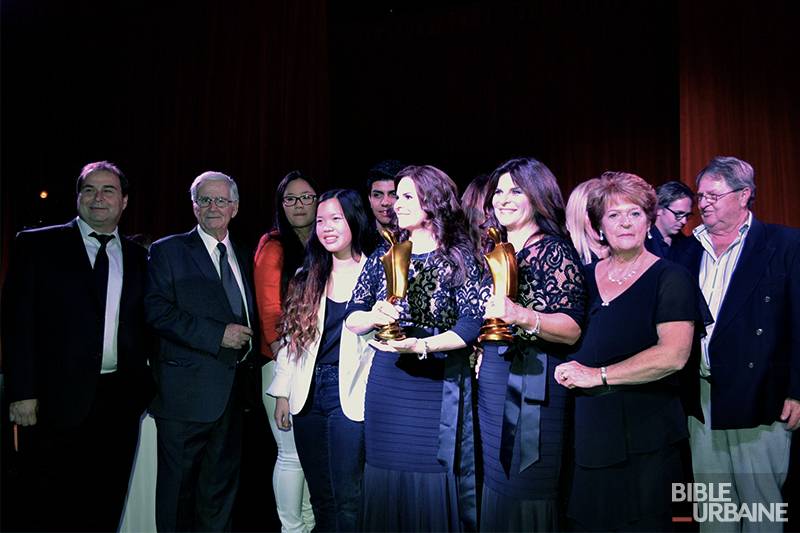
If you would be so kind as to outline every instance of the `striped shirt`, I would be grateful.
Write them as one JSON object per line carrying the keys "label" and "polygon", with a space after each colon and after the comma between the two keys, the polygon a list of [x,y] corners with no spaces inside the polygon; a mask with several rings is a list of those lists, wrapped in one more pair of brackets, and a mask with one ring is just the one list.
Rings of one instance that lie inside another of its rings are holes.
{"label": "striped shirt", "polygon": [[693,235],[700,243],[705,251],[702,256],[699,274],[699,284],[713,318],[715,322],[706,327],[706,335],[701,342],[702,356],[700,364],[700,375],[706,377],[710,375],[710,361],[708,347],[721,306],[743,249],[745,241],[752,222],[752,214],[750,211],[745,221],[740,227],[736,238],[721,255],[717,258],[709,231],[705,225],[700,225],[693,230]]}

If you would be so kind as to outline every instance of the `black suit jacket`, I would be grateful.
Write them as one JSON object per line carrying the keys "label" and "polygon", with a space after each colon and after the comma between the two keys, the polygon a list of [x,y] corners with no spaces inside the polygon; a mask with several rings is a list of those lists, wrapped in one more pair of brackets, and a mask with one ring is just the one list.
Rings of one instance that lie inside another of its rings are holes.
{"label": "black suit jacket", "polygon": [[[713,429],[737,429],[772,423],[779,419],[784,400],[788,397],[800,400],[800,230],[762,223],[754,218],[719,312],[709,346],[711,370],[711,420]],[[695,238],[688,238],[674,251],[673,260],[685,265],[698,280],[703,248]],[[695,354],[694,360],[699,361],[699,355]]]}
{"label": "black suit jacket", "polygon": [[[93,284],[92,267],[76,221],[67,224],[20,232],[16,238],[3,296],[3,359],[8,401],[39,398],[39,422],[57,427],[76,427],[86,418],[93,400],[102,362],[104,310]],[[147,364],[152,338],[144,321],[143,300],[146,271],[146,250],[127,239],[122,237],[123,279],[117,340],[118,375],[130,401],[120,407],[120,414],[141,414],[152,395],[152,382]]]}
{"label": "black suit jacket", "polygon": [[[159,335],[159,354],[154,365],[158,393],[149,410],[157,417],[192,422],[210,422],[220,418],[227,404],[233,387],[238,351],[220,347],[227,324],[236,322],[218,273],[196,229],[187,233],[170,236],[158,241],[151,246],[145,302],[147,320]],[[251,327],[258,332],[252,276],[252,256],[233,242],[233,247],[242,275]],[[254,337],[252,350],[247,355],[247,359],[258,356],[258,339]]]}

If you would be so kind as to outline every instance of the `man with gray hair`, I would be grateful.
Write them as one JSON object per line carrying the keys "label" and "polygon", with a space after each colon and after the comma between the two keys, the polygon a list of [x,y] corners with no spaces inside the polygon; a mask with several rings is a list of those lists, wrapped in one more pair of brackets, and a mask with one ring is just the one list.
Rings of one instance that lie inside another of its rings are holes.
{"label": "man with gray hair", "polygon": [[[716,157],[696,176],[698,205],[703,222],[673,257],[695,274],[715,322],[708,327],[697,353],[693,355],[700,379],[690,425],[692,456],[695,482],[714,483],[715,491],[728,482],[727,495],[737,508],[765,505],[767,509],[782,502],[781,489],[787,475],[792,432],[800,425],[800,262],[800,230],[759,222],[750,211],[756,192],[753,168],[746,162],[733,157]],[[782,531],[784,525],[778,521],[753,521],[743,518],[738,522],[710,521],[701,522],[700,531]]]}
{"label": "man with gray hair", "polygon": [[145,297],[145,316],[160,338],[159,353],[154,365],[158,393],[149,410],[156,419],[158,439],[158,471],[156,495],[156,523],[159,531],[226,531],[231,529],[231,513],[238,486],[243,426],[241,387],[244,383],[245,359],[251,355],[254,331],[251,326],[257,322],[253,288],[251,254],[231,242],[228,226],[238,212],[239,198],[237,184],[228,176],[218,172],[205,172],[195,179],[190,188],[193,210],[199,225],[187,233],[169,236],[154,243],[151,248]]}

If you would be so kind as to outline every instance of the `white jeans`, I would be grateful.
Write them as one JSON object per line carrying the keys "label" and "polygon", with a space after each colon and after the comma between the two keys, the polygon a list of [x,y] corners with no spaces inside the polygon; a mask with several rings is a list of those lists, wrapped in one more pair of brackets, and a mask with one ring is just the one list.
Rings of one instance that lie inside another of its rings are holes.
{"label": "white jeans", "polygon": [[262,398],[273,435],[277,443],[278,453],[272,479],[273,487],[278,514],[282,525],[282,533],[309,533],[314,527],[315,523],[313,511],[309,498],[309,491],[295,445],[293,430],[285,431],[278,429],[274,416],[276,400],[265,393],[273,380],[275,366],[275,362],[271,361],[262,367],[262,379],[263,385]]}

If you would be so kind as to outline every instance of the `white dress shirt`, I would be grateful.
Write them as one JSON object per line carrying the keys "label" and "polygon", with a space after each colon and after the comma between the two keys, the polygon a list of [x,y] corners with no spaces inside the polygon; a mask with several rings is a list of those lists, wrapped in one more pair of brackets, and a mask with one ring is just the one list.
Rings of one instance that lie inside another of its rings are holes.
{"label": "white dress shirt", "polygon": [[[114,239],[110,240],[106,246],[109,266],[109,273],[106,298],[101,374],[105,374],[117,371],[117,338],[119,322],[120,304],[123,279],[123,259],[122,248],[118,228],[113,230]],[[77,217],[78,224],[89,260],[93,269],[100,246],[100,242],[89,234],[96,231],[79,217]]]}

